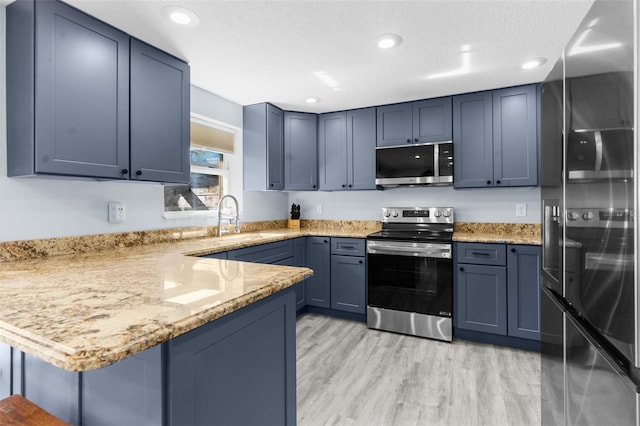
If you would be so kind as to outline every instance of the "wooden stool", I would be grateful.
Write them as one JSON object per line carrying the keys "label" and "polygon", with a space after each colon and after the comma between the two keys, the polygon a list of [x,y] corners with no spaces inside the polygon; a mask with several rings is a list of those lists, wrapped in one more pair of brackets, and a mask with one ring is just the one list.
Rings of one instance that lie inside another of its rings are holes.
{"label": "wooden stool", "polygon": [[69,424],[55,417],[23,397],[16,394],[2,400],[0,400],[0,425],[5,426],[69,426]]}

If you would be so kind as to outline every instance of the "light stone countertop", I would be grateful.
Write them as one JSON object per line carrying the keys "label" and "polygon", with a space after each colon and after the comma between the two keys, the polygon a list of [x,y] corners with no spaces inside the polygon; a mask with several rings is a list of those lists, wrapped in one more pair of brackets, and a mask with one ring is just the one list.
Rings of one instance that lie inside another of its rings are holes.
{"label": "light stone countertop", "polygon": [[[299,282],[313,273],[312,269],[201,258],[197,256],[305,236],[364,238],[376,229],[355,226],[348,229],[306,228],[295,230],[283,228],[214,237],[197,238],[56,256],[32,258],[0,263],[0,341],[66,370],[85,371],[100,368],[167,341]],[[487,239],[486,230],[471,226],[454,232],[454,241],[495,242]],[[516,230],[516,235],[507,241],[522,244],[539,244],[539,236]],[[498,229],[496,234],[499,242],[505,242],[505,229]],[[28,247],[38,252],[39,241],[30,241]],[[78,237],[67,242],[81,244],[89,240]],[[7,243],[10,250],[23,247],[22,243]]]}
{"label": "light stone countertop", "polygon": [[364,237],[368,231],[296,230],[279,229],[274,230],[156,244],[85,253],[0,263],[0,341],[66,370],[85,371],[103,367],[178,336],[299,282],[313,273],[312,269],[201,258],[186,255],[201,255],[309,235],[348,237]]}

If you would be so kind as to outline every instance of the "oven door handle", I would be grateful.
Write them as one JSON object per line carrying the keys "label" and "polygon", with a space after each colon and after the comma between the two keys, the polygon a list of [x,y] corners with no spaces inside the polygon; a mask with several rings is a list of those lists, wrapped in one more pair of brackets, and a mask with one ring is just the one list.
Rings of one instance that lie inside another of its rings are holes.
{"label": "oven door handle", "polygon": [[367,254],[373,254],[392,255],[412,257],[441,258],[451,259],[451,248],[432,248],[424,249],[412,247],[388,247],[374,246],[376,247],[369,246],[367,250]]}

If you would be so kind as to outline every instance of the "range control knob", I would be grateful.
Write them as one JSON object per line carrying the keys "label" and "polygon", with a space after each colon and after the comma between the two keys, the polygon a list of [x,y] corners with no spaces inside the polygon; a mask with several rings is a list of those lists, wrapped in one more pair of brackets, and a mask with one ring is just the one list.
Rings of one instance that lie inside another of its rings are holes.
{"label": "range control knob", "polygon": [[437,218],[441,217],[442,213],[440,210],[436,210],[434,213],[434,216]]}
{"label": "range control knob", "polygon": [[391,213],[389,212],[391,211],[385,210],[383,212],[383,216],[385,217],[389,217]]}
{"label": "range control knob", "polygon": [[443,216],[448,218],[449,217],[451,216],[451,211],[447,210],[444,210],[443,212]]}
{"label": "range control knob", "polygon": [[567,213],[567,219],[570,221],[574,221],[580,218],[580,217],[579,213],[570,211],[570,212]]}
{"label": "range control knob", "polygon": [[590,220],[594,218],[594,213],[590,211],[583,213],[582,218],[585,220]]}
{"label": "range control knob", "polygon": [[394,218],[398,217],[399,214],[398,211],[394,210],[392,211],[392,215]]}

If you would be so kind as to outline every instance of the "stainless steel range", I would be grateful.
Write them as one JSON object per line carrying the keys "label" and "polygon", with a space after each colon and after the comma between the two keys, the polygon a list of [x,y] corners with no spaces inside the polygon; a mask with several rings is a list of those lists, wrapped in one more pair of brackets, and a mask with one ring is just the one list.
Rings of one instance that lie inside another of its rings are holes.
{"label": "stainless steel range", "polygon": [[453,280],[452,243],[454,216],[453,208],[403,207],[387,207],[382,209],[382,231],[367,236],[367,320],[369,328],[379,329],[447,341],[452,341]]}

